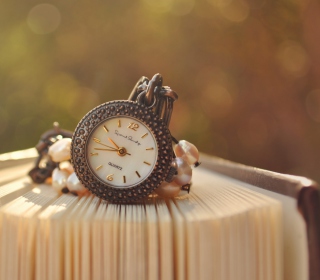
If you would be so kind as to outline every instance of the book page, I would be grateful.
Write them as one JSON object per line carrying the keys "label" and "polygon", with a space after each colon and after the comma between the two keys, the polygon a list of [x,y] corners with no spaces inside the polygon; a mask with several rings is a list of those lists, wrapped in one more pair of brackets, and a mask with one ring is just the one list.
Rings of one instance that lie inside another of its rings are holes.
{"label": "book page", "polygon": [[[292,280],[304,280],[308,279],[308,250],[306,226],[304,219],[297,209],[297,199],[280,194],[256,187],[252,185],[240,182],[236,180],[228,178],[231,181],[243,187],[268,196],[281,202],[283,211],[283,224],[282,224],[284,239],[283,251],[284,273],[285,279]],[[215,174],[218,176],[223,176],[221,175]]]}
{"label": "book page", "polygon": [[284,262],[283,223],[282,202],[278,199],[249,188],[222,176],[198,168],[194,172],[194,182],[190,194],[169,200],[151,198],[143,204],[127,205],[117,205],[108,203],[93,196],[79,198],[70,194],[58,196],[50,186],[43,185],[34,189],[22,187],[23,193],[17,195],[16,190],[27,181],[25,177],[0,186],[0,197],[10,195],[10,189],[15,195],[13,200],[6,201],[0,209],[0,267],[1,279],[157,279],[206,279],[267,280],[288,279],[284,273]]}

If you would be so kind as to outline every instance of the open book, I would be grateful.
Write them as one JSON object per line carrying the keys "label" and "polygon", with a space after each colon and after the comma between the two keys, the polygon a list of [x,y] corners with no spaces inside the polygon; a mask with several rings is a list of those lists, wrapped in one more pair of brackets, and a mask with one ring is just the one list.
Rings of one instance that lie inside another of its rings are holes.
{"label": "open book", "polygon": [[319,279],[320,233],[320,214],[319,193],[317,185],[306,178],[284,175],[232,163],[217,158],[202,156],[203,165],[194,170],[193,183],[190,194],[168,201],[153,197],[142,204],[130,205],[120,205],[110,204],[93,196],[79,198],[69,194],[60,196],[48,185],[33,185],[25,174],[31,169],[36,152],[32,150],[11,154],[0,155],[0,279],[141,279],[213,279],[230,280],[288,279],[292,280]]}

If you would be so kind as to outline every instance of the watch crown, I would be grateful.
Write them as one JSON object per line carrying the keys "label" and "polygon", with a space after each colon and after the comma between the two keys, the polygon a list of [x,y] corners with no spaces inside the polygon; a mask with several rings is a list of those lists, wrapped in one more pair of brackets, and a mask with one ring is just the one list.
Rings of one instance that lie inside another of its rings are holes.
{"label": "watch crown", "polygon": [[165,180],[167,182],[172,182],[173,180],[173,176],[176,175],[177,171],[177,169],[175,167],[171,166],[169,170],[168,174]]}

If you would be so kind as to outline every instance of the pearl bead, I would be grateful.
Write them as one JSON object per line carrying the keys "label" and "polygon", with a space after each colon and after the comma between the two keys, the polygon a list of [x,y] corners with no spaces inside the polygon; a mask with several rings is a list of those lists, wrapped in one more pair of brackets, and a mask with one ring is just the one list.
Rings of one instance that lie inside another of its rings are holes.
{"label": "pearl bead", "polygon": [[174,146],[174,150],[175,154],[177,157],[181,157],[186,160],[189,165],[195,164],[199,159],[199,153],[197,148],[191,143],[185,140],[180,140],[179,143]]}
{"label": "pearl bead", "polygon": [[155,193],[159,194],[157,195],[164,198],[172,198],[176,196],[180,193],[181,188],[178,184],[173,181],[173,182],[168,183],[166,182],[162,182],[160,186],[156,189],[155,188]]}
{"label": "pearl bead", "polygon": [[60,162],[59,165],[60,170],[63,170],[69,173],[69,175],[73,173],[74,171],[72,164],[68,161],[62,161],[64,162]]}
{"label": "pearl bead", "polygon": [[68,172],[58,169],[60,168],[56,168],[53,170],[52,177],[52,186],[56,191],[60,193],[63,188],[67,185],[67,179],[69,175]]}
{"label": "pearl bead", "polygon": [[72,173],[68,178],[67,182],[67,186],[70,192],[74,192],[81,196],[83,194],[88,191],[87,190],[79,180],[75,173]]}
{"label": "pearl bead", "polygon": [[173,177],[173,180],[178,184],[181,186],[187,184],[191,181],[192,175],[192,170],[188,163],[183,158],[179,157],[173,159],[172,164],[174,166],[177,168],[177,172],[178,174]]}
{"label": "pearl bead", "polygon": [[69,160],[71,157],[70,152],[71,142],[71,138],[63,138],[52,144],[49,148],[48,153],[51,157],[54,162],[60,162]]}

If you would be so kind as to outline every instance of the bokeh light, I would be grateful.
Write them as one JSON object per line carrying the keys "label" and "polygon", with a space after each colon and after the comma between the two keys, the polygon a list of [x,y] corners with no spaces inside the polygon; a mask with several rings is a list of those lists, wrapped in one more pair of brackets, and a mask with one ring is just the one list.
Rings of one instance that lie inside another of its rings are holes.
{"label": "bokeh light", "polygon": [[81,118],[94,107],[107,101],[127,98],[137,80],[143,75],[150,77],[157,72],[164,76],[164,84],[169,86],[179,94],[179,99],[175,104],[170,129],[177,139],[186,139],[195,144],[202,152],[219,156],[238,162],[280,172],[289,172],[310,177],[320,181],[320,69],[320,6],[317,0],[300,1],[296,0],[208,0],[72,1],[58,0],[45,3],[13,0],[2,0],[0,4],[0,142],[0,153],[32,147],[37,143],[41,134],[51,128],[54,121],[58,121],[63,128],[73,130]]}
{"label": "bokeh light", "polygon": [[249,16],[250,10],[249,6],[245,0],[233,0],[229,3],[224,5],[219,5],[219,9],[221,14],[228,20],[234,22],[241,22],[243,21]]}
{"label": "bokeh light", "polygon": [[182,16],[188,15],[188,14],[192,12],[193,9],[195,4],[195,0],[171,0],[170,11],[173,15]]}
{"label": "bokeh light", "polygon": [[30,11],[27,18],[27,22],[29,27],[34,33],[39,34],[45,34],[50,33],[56,30],[60,23],[61,19],[61,15],[58,9],[54,6],[50,4],[40,4],[35,6],[30,10]]}
{"label": "bokeh light", "polygon": [[307,72],[309,69],[309,59],[306,51],[298,42],[290,41],[289,40],[282,43],[278,48],[277,57],[283,69],[286,73],[295,77],[301,77],[307,74]]}
{"label": "bokeh light", "polygon": [[223,118],[228,116],[228,115],[232,109],[233,102],[233,98],[229,91],[224,86],[217,84],[212,84],[207,87],[202,93],[201,100],[202,107],[204,111],[210,118],[217,119]]}

